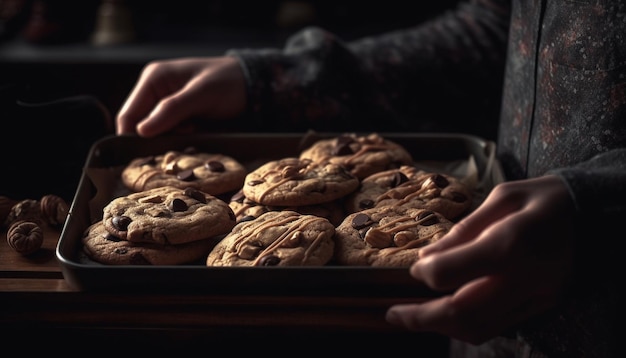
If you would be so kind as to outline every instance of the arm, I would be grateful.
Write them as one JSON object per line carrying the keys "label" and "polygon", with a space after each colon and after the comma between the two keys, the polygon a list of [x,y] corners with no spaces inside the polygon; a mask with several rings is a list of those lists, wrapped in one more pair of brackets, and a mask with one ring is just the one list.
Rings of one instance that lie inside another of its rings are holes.
{"label": "arm", "polygon": [[[496,127],[494,122],[478,121],[473,117],[497,118],[509,9],[507,0],[470,0],[456,10],[417,27],[349,43],[345,43],[332,34],[317,28],[306,29],[291,37],[283,49],[239,49],[229,51],[226,56],[211,58],[179,59],[152,62],[145,67],[138,81],[117,116],[117,134],[137,132],[141,136],[152,136],[172,130],[179,130],[189,123],[206,130],[218,128],[254,131],[315,130],[344,131],[425,130],[440,129],[480,134],[479,128],[490,128],[490,137]],[[440,128],[431,127],[435,122],[444,122]]]}
{"label": "arm", "polygon": [[[249,100],[248,112],[259,128],[294,126],[297,122],[298,129],[367,130],[381,130],[430,129],[421,125],[416,119],[438,119],[458,113],[487,112],[495,119],[498,113],[508,22],[508,1],[497,0],[485,1],[470,1],[433,20],[415,27],[348,43],[319,28],[308,28],[292,36],[283,49],[244,49],[232,50],[227,54],[239,57],[247,79]],[[466,118],[457,118],[457,128],[448,123],[443,127],[451,130],[476,132],[476,122]],[[475,91],[478,82],[482,91]]]}

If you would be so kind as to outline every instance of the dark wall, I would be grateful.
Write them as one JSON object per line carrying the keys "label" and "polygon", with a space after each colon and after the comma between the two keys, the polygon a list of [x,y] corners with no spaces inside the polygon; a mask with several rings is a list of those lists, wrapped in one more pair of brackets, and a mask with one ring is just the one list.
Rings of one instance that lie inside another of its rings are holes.
{"label": "dark wall", "polygon": [[70,200],[73,194],[90,145],[99,137],[113,133],[113,117],[130,91],[145,64],[152,59],[188,56],[219,55],[232,47],[282,46],[286,37],[303,26],[314,25],[322,26],[346,39],[412,25],[453,6],[458,1],[444,0],[412,4],[406,1],[388,0],[384,2],[326,1],[312,1],[301,11],[290,17],[284,14],[294,14],[294,7],[285,9],[285,1],[231,0],[217,1],[161,0],[147,1],[125,0],[132,16],[135,38],[132,42],[111,46],[94,46],[92,40],[101,1],[91,0],[6,0],[0,3],[0,148],[10,160],[5,164],[0,181],[0,194],[16,198],[36,198],[49,193],[59,194]]}
{"label": "dark wall", "polygon": [[380,1],[326,0],[316,1],[294,0],[218,0],[206,1],[184,0],[155,0],[151,1],[135,0],[5,0],[0,3],[0,41],[25,36],[29,41],[39,43],[61,43],[87,41],[98,21],[99,13],[104,4],[120,4],[131,13],[138,41],[202,41],[205,29],[224,28],[252,32],[288,32],[310,24],[322,26],[334,32],[350,34],[372,33],[388,29],[411,25],[428,18],[455,5],[459,0],[442,0],[426,2],[414,2],[395,0]]}
{"label": "dark wall", "polygon": [[[189,56],[207,56],[223,54],[228,48],[247,47],[282,46],[287,36],[307,25],[322,26],[347,39],[412,25],[454,6],[458,0],[443,0],[417,3],[395,0],[372,2],[337,0],[332,1],[218,0],[200,2],[187,0],[122,1],[130,12],[135,37],[130,43],[113,46],[93,46],[92,41],[96,26],[100,0],[21,0],[24,14],[9,19],[6,11],[2,11],[11,1],[0,2],[0,35],[4,31],[4,37],[0,36],[0,85],[17,83],[30,86],[29,98],[33,100],[42,100],[75,94],[92,94],[101,99],[112,113],[117,110],[130,90],[145,63],[153,59]],[[304,3],[309,5],[309,13],[286,17],[284,13],[291,13],[284,4]]]}
{"label": "dark wall", "polygon": [[[139,2],[130,2],[131,6],[138,22],[145,31],[141,34],[146,39],[153,40],[157,34],[160,38],[177,37],[187,29],[205,26],[215,26],[244,29],[277,31],[287,33],[305,25],[318,25],[337,33],[349,35],[371,33],[411,25],[424,20],[454,6],[459,0],[442,0],[431,2],[414,2],[397,0],[379,1],[328,0],[316,1],[283,1],[277,0],[261,1],[239,0],[213,1],[201,3],[183,1],[183,6],[173,7],[171,1],[160,0],[152,3],[148,9]],[[194,35],[192,31],[183,36]],[[293,15],[289,20],[287,14]],[[200,39],[202,34],[196,34]]]}

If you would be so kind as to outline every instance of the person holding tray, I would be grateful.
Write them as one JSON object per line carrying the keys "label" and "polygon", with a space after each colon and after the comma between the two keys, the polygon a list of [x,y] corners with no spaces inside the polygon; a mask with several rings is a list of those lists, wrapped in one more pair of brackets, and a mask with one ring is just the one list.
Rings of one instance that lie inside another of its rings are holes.
{"label": "person holding tray", "polygon": [[[469,0],[460,2],[455,9],[414,27],[347,42],[318,27],[305,28],[289,38],[283,49],[234,49],[219,57],[164,60],[148,63],[117,117],[117,134],[132,133],[148,137],[191,128],[243,128],[251,130],[416,131],[450,130],[497,137],[497,153],[508,180],[496,186],[481,206],[458,223],[443,239],[422,249],[420,258],[410,269],[411,275],[443,295],[419,303],[390,306],[385,319],[410,330],[436,332],[451,337],[451,356],[582,357],[615,357],[621,346],[617,332],[623,298],[619,287],[618,251],[612,246],[626,216],[626,41],[625,1],[574,1]],[[455,117],[450,108],[462,108],[467,115]]]}

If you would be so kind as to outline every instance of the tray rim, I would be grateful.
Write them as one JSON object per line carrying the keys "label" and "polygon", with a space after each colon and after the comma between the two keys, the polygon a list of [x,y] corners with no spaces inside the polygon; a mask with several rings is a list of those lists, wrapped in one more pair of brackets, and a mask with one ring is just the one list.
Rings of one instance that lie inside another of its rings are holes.
{"label": "tray rim", "polygon": [[[95,142],[90,149],[75,195],[70,206],[68,218],[64,224],[55,250],[64,278],[70,286],[81,291],[105,290],[110,291],[132,291],[136,289],[143,291],[159,291],[175,289],[184,291],[188,289],[220,293],[246,294],[252,292],[267,292],[266,286],[253,284],[247,287],[231,287],[225,282],[221,282],[212,288],[208,288],[201,282],[166,283],[161,286],[159,281],[147,280],[144,285],[135,285],[137,280],[130,280],[126,282],[92,282],[90,279],[110,276],[114,279],[129,275],[152,277],[175,272],[179,276],[188,275],[189,280],[233,277],[251,281],[263,277],[271,271],[276,279],[272,286],[288,285],[291,289],[271,292],[279,295],[302,294],[328,294],[371,295],[375,289],[389,290],[382,296],[417,296],[421,297],[439,295],[411,278],[407,268],[332,265],[315,267],[209,267],[198,265],[171,265],[149,266],[87,264],[78,262],[67,255],[69,242],[66,237],[73,222],[74,212],[85,208],[78,208],[79,191],[88,185],[85,173],[91,163],[92,159],[102,147],[112,142],[125,141],[134,141],[140,143],[146,141],[185,141],[192,137],[196,140],[220,137],[220,139],[236,138],[241,140],[246,138],[265,139],[280,137],[302,140],[306,136],[331,137],[347,132],[262,132],[258,133],[230,132],[228,133],[203,133],[195,135],[175,135],[156,138],[142,138],[135,135],[108,135]],[[457,140],[476,144],[484,149],[486,155],[492,155],[495,150],[495,143],[471,134],[460,133],[396,132],[376,132],[386,138]],[[395,278],[379,285],[366,280],[373,275]],[[302,281],[314,274],[319,281],[328,280],[326,284],[319,282],[308,284]],[[351,284],[333,277],[337,275],[348,275],[356,280]],[[501,170],[497,164],[489,173],[494,172],[496,177],[501,174]],[[350,132],[361,135],[373,132]],[[298,275],[299,280],[294,280],[292,275]]]}

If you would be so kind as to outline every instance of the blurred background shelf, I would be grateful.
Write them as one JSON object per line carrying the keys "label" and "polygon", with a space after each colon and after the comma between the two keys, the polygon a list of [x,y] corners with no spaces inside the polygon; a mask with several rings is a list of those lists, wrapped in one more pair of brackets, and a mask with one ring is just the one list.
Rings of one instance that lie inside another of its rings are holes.
{"label": "blurred background shelf", "polygon": [[[176,57],[221,55],[230,48],[281,47],[288,36],[302,27],[313,25],[324,27],[346,40],[386,30],[410,26],[454,6],[459,0],[444,0],[414,4],[396,0],[370,2],[339,0],[306,1],[302,0],[216,0],[199,2],[190,0],[167,1],[111,0],[0,0],[0,85],[9,83],[29,84],[32,96],[57,97],[75,93],[96,95],[112,112],[116,111],[136,80],[142,67],[150,60]],[[96,42],[97,34],[110,26],[126,28],[132,35],[125,40],[103,45]]]}

